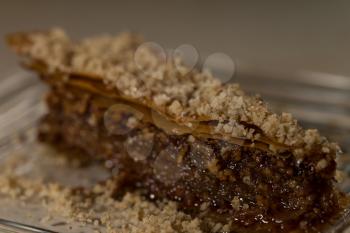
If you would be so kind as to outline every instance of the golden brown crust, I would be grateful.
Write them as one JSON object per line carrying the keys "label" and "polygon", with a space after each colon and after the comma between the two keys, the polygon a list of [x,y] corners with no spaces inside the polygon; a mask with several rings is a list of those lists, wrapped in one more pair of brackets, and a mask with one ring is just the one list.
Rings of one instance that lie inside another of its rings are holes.
{"label": "golden brown crust", "polygon": [[[104,36],[88,39],[78,42],[74,42],[60,29],[53,29],[46,32],[18,33],[8,36],[8,44],[22,57],[30,60],[25,63],[32,69],[49,76],[66,77],[61,81],[72,82],[73,76],[78,76],[86,80],[94,80],[103,83],[101,92],[114,94],[120,98],[143,105],[150,108],[165,118],[193,131],[200,125],[209,122],[217,122],[210,129],[212,135],[221,135],[226,138],[241,138],[253,141],[264,140],[271,143],[270,150],[279,152],[275,145],[281,145],[285,148],[290,148],[297,160],[316,152],[321,153],[329,160],[333,159],[338,149],[336,144],[328,142],[326,138],[322,137],[317,130],[311,129],[305,130],[300,127],[295,119],[289,113],[276,114],[270,111],[266,105],[259,97],[246,95],[240,88],[238,84],[223,84],[209,73],[187,68],[177,59],[165,62],[149,48],[142,46],[138,49],[142,42],[140,37],[126,33],[120,35],[116,37]],[[137,51],[138,58],[135,63],[135,51]],[[89,82],[83,81],[87,84],[88,89]]]}

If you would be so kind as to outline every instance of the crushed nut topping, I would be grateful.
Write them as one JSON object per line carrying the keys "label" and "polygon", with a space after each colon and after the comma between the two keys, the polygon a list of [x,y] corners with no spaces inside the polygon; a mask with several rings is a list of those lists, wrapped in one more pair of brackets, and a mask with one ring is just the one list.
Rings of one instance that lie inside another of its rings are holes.
{"label": "crushed nut topping", "polygon": [[[30,58],[32,62],[37,61],[43,62],[47,67],[45,72],[52,73],[58,72],[63,74],[77,73],[97,77],[103,80],[106,86],[113,88],[122,96],[148,105],[158,111],[173,118],[178,124],[187,125],[190,121],[213,120],[219,121],[215,131],[222,133],[229,134],[233,137],[245,137],[252,140],[256,138],[255,133],[245,125],[253,125],[259,128],[266,137],[285,146],[290,147],[296,157],[301,158],[312,154],[315,148],[322,148],[323,153],[328,154],[334,157],[339,148],[335,143],[330,143],[314,129],[304,130],[290,114],[284,113],[280,115],[271,112],[259,96],[246,95],[238,84],[231,83],[223,84],[208,72],[201,72],[195,69],[190,69],[181,64],[180,60],[175,58],[173,62],[167,62],[151,49],[146,46],[140,46],[143,41],[140,36],[127,33],[123,33],[117,36],[102,36],[83,40],[79,42],[72,41],[62,29],[53,29],[47,32],[19,33],[9,37],[9,44],[20,54]],[[134,55],[137,49],[139,55],[136,63]],[[182,71],[187,69],[187,73]]]}

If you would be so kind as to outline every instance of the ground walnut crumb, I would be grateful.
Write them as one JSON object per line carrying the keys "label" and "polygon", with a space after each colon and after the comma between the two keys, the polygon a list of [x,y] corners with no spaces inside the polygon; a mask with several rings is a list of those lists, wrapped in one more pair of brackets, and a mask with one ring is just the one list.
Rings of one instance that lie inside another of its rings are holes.
{"label": "ground walnut crumb", "polygon": [[240,202],[239,198],[240,197],[236,196],[232,199],[231,204],[233,208],[233,209],[238,210],[239,210],[241,205]]}
{"label": "ground walnut crumb", "polygon": [[[102,227],[101,230],[96,230],[96,232],[115,233],[176,233],[180,232],[187,233],[202,233],[200,220],[185,214],[177,210],[176,204],[172,202],[154,203],[147,201],[140,195],[136,193],[127,193],[120,202],[111,198],[108,192],[101,192],[101,189],[106,190],[113,190],[114,187],[109,187],[98,185],[82,193],[66,187],[56,184],[46,184],[36,181],[9,175],[0,175],[0,194],[24,201],[29,201],[34,199],[45,200],[42,204],[51,214],[41,221],[48,221],[53,215],[58,214],[71,219],[70,221],[77,221],[83,224],[89,224],[95,227]],[[111,186],[113,182],[107,183],[106,186]]]}

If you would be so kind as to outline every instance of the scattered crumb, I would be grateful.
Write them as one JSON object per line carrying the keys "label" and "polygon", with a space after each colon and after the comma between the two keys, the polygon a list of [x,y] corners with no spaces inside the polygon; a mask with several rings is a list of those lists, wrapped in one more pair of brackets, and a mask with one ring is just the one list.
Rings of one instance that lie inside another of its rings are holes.
{"label": "scattered crumb", "polygon": [[[165,200],[163,201],[150,201],[137,192],[127,193],[120,199],[112,198],[118,188],[118,178],[116,177],[99,182],[92,180],[93,183],[85,188],[65,185],[45,178],[51,175],[49,171],[41,171],[40,176],[31,177],[26,174],[15,174],[18,169],[30,163],[35,159],[35,163],[29,172],[36,170],[43,165],[44,158],[34,159],[38,156],[43,156],[59,167],[63,165],[71,170],[68,174],[72,175],[77,168],[73,166],[69,166],[69,162],[57,157],[58,153],[38,144],[30,144],[22,146],[25,148],[23,152],[11,152],[10,156],[3,158],[0,168],[0,197],[7,198],[30,206],[33,204],[38,208],[42,209],[45,215],[37,218],[41,224],[51,226],[65,226],[73,231],[71,224],[78,223],[83,226],[89,226],[97,232],[106,233],[202,233],[202,220],[190,216],[182,212],[177,210],[177,203]],[[28,146],[33,150],[28,154]],[[31,211],[29,213],[27,217],[32,217]]]}
{"label": "scattered crumb", "polygon": [[[59,214],[74,221],[78,221],[83,225],[89,224],[106,230],[96,230],[96,232],[117,233],[159,233],[157,232],[172,233],[182,232],[185,233],[202,233],[200,220],[191,217],[177,210],[176,204],[172,202],[165,202],[153,203],[146,200],[137,193],[127,193],[120,202],[111,198],[109,193],[105,192],[96,194],[96,190],[102,189],[107,190],[113,190],[114,186],[113,182],[107,182],[106,186],[86,190],[82,193],[76,190],[51,183],[46,184],[21,177],[16,177],[9,175],[0,175],[0,194],[16,199],[22,199],[29,202],[34,199],[43,200],[42,204],[51,214],[44,217],[39,221],[46,222],[52,220],[52,215]],[[50,225],[57,226],[66,225],[66,222],[57,222]],[[25,193],[32,193],[26,196]]]}

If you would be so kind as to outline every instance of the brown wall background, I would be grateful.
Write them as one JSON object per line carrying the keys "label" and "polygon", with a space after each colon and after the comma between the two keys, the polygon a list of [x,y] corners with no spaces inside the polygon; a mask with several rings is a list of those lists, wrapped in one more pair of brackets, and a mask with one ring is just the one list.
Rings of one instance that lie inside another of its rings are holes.
{"label": "brown wall background", "polygon": [[[0,0],[0,36],[3,37],[6,33],[21,30],[43,29],[53,26],[59,26],[63,27],[76,38],[101,33],[115,33],[125,30],[132,30],[144,34],[147,39],[156,41],[166,47],[174,48],[179,45],[186,43],[194,45],[199,51],[202,58],[214,52],[223,52],[228,54],[239,63],[239,68],[244,66],[257,67],[269,70],[283,70],[287,72],[306,70],[350,76],[350,48],[349,44],[350,34],[350,1],[198,1],[70,1],[18,0]],[[0,75],[7,73],[16,67],[16,62],[14,57],[2,42],[0,48]]]}

